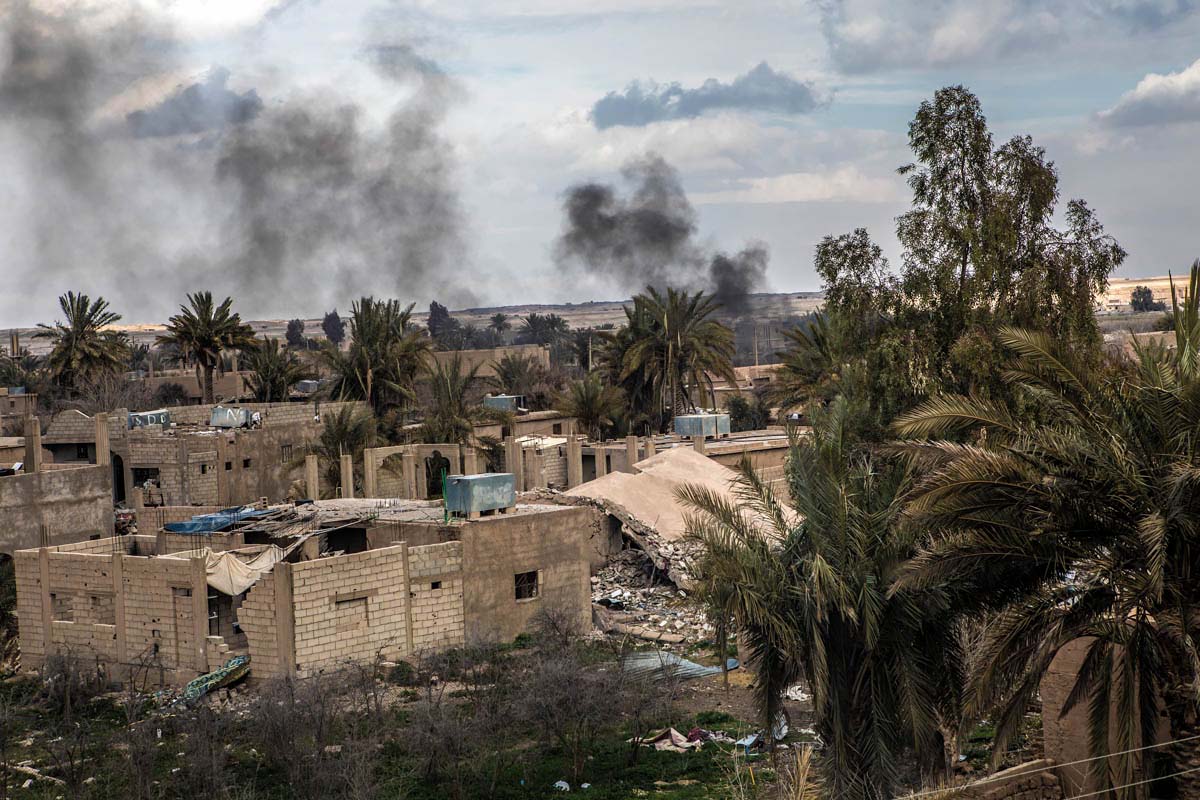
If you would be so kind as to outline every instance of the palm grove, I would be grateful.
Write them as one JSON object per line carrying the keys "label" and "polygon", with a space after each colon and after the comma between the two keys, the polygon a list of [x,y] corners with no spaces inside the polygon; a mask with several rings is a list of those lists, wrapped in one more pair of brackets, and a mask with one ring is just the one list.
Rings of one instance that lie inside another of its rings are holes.
{"label": "palm grove", "polygon": [[965,729],[984,718],[995,724],[994,760],[1010,745],[1056,653],[1083,636],[1087,654],[1066,704],[1086,708],[1092,753],[1094,776],[1121,796],[1144,796],[1146,760],[1132,751],[1152,741],[1160,713],[1167,714],[1173,739],[1194,735],[1200,689],[1196,610],[1199,507],[1196,500],[1200,326],[1198,264],[1172,313],[1175,347],[1138,346],[1133,355],[1105,352],[1094,317],[1093,299],[1126,255],[1082,200],[1070,200],[1054,225],[1059,193],[1056,167],[1027,136],[996,146],[975,96],[951,86],[921,105],[908,131],[915,161],[900,168],[912,191],[912,208],[896,220],[903,263],[893,272],[865,230],[825,238],[816,249],[816,267],[826,286],[825,314],[792,336],[777,399],[810,407],[814,433],[794,442],[788,469],[794,519],[746,467],[739,476],[739,507],[696,489],[684,493],[695,509],[689,528],[705,544],[704,597],[715,618],[736,628],[757,663],[760,706],[770,720],[786,687],[802,677],[813,690],[826,791],[834,797],[890,797],[897,789],[898,766],[908,757],[918,760],[930,785],[948,778]]}
{"label": "palm grove", "polygon": [[[1195,604],[1200,585],[1192,576],[1200,527],[1194,484],[1200,479],[1200,317],[1197,272],[1171,314],[1175,348],[1141,347],[1132,355],[1106,352],[1094,316],[1094,299],[1126,255],[1082,199],[1060,204],[1057,170],[1029,136],[996,144],[975,95],[949,86],[921,105],[908,129],[913,162],[899,168],[912,192],[911,209],[896,219],[902,262],[894,269],[863,228],[821,240],[814,259],[826,295],[824,310],[793,331],[770,395],[745,408],[761,421],[768,406],[805,410],[812,434],[792,438],[786,505],[743,466],[737,506],[696,488],[685,490],[691,534],[705,545],[697,595],[722,636],[736,635],[751,655],[763,720],[774,720],[787,687],[803,679],[815,699],[822,790],[835,798],[884,798],[898,791],[900,764],[916,760],[930,785],[948,779],[964,730],[984,718],[996,724],[995,757],[1003,756],[1056,653],[1067,643],[1087,636],[1087,655],[1069,704],[1087,706],[1092,747],[1096,754],[1134,749],[1165,711],[1175,738],[1194,730],[1200,692]],[[198,369],[207,399],[227,351],[246,353],[257,399],[283,400],[298,379],[322,374],[330,398],[364,400],[371,413],[330,424],[322,452],[356,451],[382,440],[466,441],[490,413],[479,401],[487,389],[521,395],[574,416],[591,437],[667,430],[676,412],[712,406],[714,379],[733,380],[734,338],[711,297],[676,287],[652,287],[634,298],[616,330],[573,331],[556,315],[494,316],[483,330],[461,324],[434,302],[424,328],[413,321],[413,306],[367,296],[353,304],[347,324],[333,311],[323,321],[326,342],[314,351],[297,325],[289,326],[289,347],[256,338],[226,301],[199,291],[172,317],[155,353],[139,353],[110,328],[119,319],[104,300],[69,293],[61,299],[64,320],[41,331],[54,345],[46,360],[12,356],[0,365],[10,382],[38,382],[67,403],[98,395],[95,387],[143,358],[171,359]],[[456,358],[433,359],[433,352],[513,342],[547,344],[554,356],[551,368],[512,355],[486,381]],[[1138,759],[1125,755],[1091,762],[1104,785],[1122,787],[1138,782]]]}

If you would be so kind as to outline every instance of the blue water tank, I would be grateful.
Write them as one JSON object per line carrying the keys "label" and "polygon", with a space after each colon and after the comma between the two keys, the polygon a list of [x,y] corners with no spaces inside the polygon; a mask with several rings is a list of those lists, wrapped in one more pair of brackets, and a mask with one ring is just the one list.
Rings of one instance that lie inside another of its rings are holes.
{"label": "blue water tank", "polygon": [[674,430],[677,435],[695,438],[704,438],[726,436],[730,434],[730,420],[728,414],[692,414],[675,416]]}
{"label": "blue water tank", "polygon": [[514,413],[524,405],[524,396],[516,395],[490,395],[483,398],[483,405],[488,408]]}
{"label": "blue water tank", "polygon": [[465,515],[498,509],[509,508],[515,506],[515,476],[511,473],[486,473],[473,475],[448,475],[445,480],[444,498],[447,510],[451,513]]}

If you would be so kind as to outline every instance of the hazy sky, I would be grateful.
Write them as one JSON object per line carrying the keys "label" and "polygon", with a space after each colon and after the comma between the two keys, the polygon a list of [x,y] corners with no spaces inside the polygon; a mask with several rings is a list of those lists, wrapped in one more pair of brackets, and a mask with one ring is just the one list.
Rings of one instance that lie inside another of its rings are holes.
{"label": "hazy sky", "polygon": [[[865,225],[897,263],[893,218],[907,206],[907,189],[894,169],[909,160],[905,132],[917,104],[940,86],[961,82],[978,94],[996,138],[1029,132],[1059,166],[1061,198],[1085,197],[1129,253],[1123,276],[1177,273],[1199,255],[1196,194],[1200,181],[1200,8],[1190,0],[843,0],[705,2],[693,0],[561,0],[382,2],[375,0],[11,0],[36,7],[33,31],[66,18],[81,41],[98,41],[73,139],[62,139],[60,106],[31,97],[46,70],[76,62],[56,56],[45,69],[12,34],[17,14],[0,12],[0,76],[0,127],[0,271],[0,328],[51,320],[57,294],[73,288],[106,295],[128,321],[161,321],[187,288],[239,294],[244,317],[314,315],[363,293],[386,293],[423,305],[436,298],[455,306],[610,299],[624,295],[622,287],[559,272],[552,259],[566,187],[589,179],[616,183],[625,163],[655,152],[675,167],[696,211],[699,235],[709,246],[732,251],[755,239],[770,248],[769,290],[818,290],[810,260],[819,237]],[[326,109],[353,107],[333,133],[295,134],[313,121],[309,102]],[[284,142],[319,153],[318,176],[295,174],[296,164],[269,148]],[[339,192],[314,199],[313,185],[332,173]],[[247,278],[264,257],[278,270]],[[400,266],[385,265],[395,247],[407,250]],[[138,26],[128,28],[129,8],[138,9]],[[231,175],[248,164],[261,173]]]}

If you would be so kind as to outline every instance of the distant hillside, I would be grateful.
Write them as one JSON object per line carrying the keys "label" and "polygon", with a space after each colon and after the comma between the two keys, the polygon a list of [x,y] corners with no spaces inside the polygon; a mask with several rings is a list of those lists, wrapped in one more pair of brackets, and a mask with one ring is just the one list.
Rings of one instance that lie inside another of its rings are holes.
{"label": "distant hillside", "polygon": [[[529,304],[452,310],[452,316],[464,323],[483,328],[494,313],[504,313],[514,317],[524,317],[530,313],[547,314],[554,313],[566,319],[571,328],[597,328],[607,325],[619,326],[625,319],[623,308],[630,300],[557,304]],[[759,325],[778,324],[813,311],[820,305],[822,296],[820,292],[799,292],[795,293],[763,293],[751,295],[749,309],[742,319],[751,320]],[[136,344],[153,345],[154,338],[165,330],[162,324],[140,324],[116,327],[127,332]],[[286,331],[287,319],[248,321],[257,335],[283,339]],[[18,329],[22,346],[39,355],[49,352],[48,340],[33,338],[34,328]],[[324,338],[320,318],[306,320],[305,333],[310,338]],[[416,311],[413,317],[424,325],[428,309]],[[514,319],[514,329],[520,322]]]}

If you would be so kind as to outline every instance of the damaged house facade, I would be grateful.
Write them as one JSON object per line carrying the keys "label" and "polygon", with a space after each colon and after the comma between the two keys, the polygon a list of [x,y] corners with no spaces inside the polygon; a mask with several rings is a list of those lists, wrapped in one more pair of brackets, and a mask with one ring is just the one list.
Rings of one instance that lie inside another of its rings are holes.
{"label": "damaged house facade", "polygon": [[51,654],[68,654],[100,668],[115,683],[139,674],[152,683],[180,684],[216,669],[234,655],[249,655],[253,677],[304,676],[353,661],[396,660],[462,644],[473,636],[509,640],[524,630],[541,608],[567,609],[583,629],[591,625],[589,565],[591,531],[601,536],[601,517],[594,509],[543,505],[522,505],[476,520],[444,520],[439,506],[421,502],[333,500],[304,505],[242,510],[230,519],[215,515],[173,525],[156,536],[126,536],[17,551],[15,559],[22,667],[36,670]]}
{"label": "damaged house facade", "polygon": [[248,404],[233,407],[259,416],[254,426],[225,427],[211,424],[215,409],[219,416],[223,407],[211,405],[176,407],[148,414],[131,414],[123,408],[94,418],[72,410],[55,415],[42,437],[43,445],[52,453],[54,464],[100,463],[106,454],[112,466],[112,501],[133,502],[133,489],[148,487],[143,500],[152,505],[231,505],[252,502],[264,496],[272,500],[284,500],[293,482],[303,474],[303,457],[310,443],[320,436],[326,418],[347,403],[328,402],[319,404],[297,403]]}

